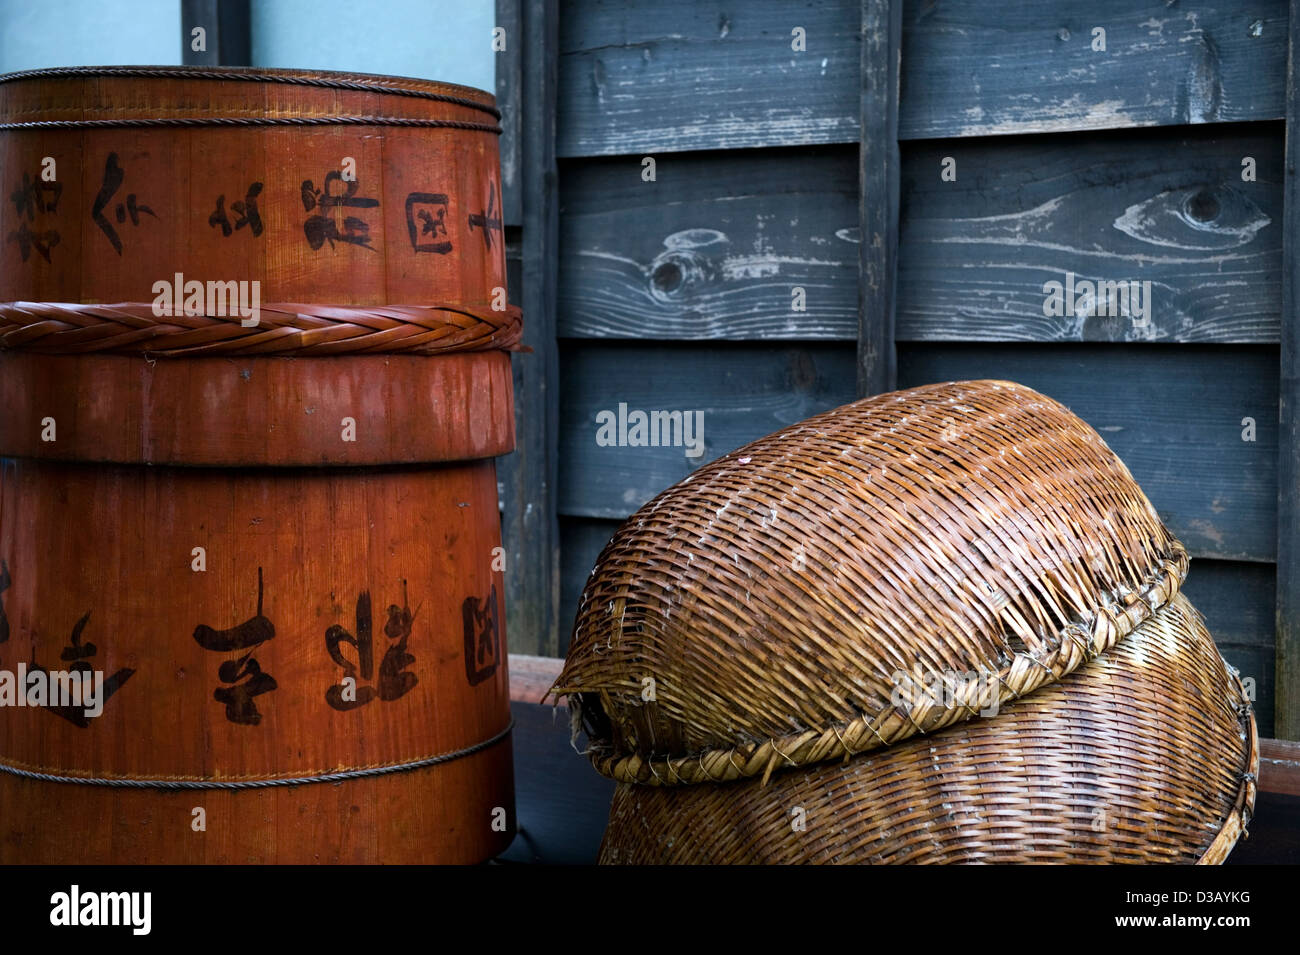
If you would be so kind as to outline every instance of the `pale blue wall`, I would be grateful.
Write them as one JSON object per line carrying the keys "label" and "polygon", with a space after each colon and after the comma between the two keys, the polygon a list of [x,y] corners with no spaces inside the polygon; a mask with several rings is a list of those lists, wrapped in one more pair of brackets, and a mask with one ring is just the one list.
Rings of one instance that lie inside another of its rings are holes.
{"label": "pale blue wall", "polygon": [[[496,20],[492,0],[251,0],[254,66],[341,70],[435,79],[493,90],[495,57],[491,49],[491,32]],[[181,62],[180,0],[0,0],[0,72],[55,66],[138,64],[167,65]]]}
{"label": "pale blue wall", "polygon": [[0,72],[59,66],[114,65],[168,65],[181,63],[179,0],[0,0]]}
{"label": "pale blue wall", "polygon": [[491,46],[491,32],[496,20],[494,0],[380,0],[252,0],[252,61],[257,66],[340,70],[434,79],[493,91],[495,61]]}

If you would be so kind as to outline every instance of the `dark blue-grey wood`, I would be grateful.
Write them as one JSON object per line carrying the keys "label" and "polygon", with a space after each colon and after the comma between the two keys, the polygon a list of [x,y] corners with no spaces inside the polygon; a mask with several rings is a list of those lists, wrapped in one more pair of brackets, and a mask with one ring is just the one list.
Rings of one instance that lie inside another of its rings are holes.
{"label": "dark blue-grey wood", "polygon": [[[559,510],[565,515],[622,519],[654,495],[688,475],[695,467],[741,445],[855,398],[855,354],[849,343],[792,345],[737,343],[685,345],[613,343],[566,340],[561,370],[565,385],[561,401]],[[686,457],[684,447],[604,447],[596,445],[598,412],[606,409],[617,415],[619,402],[627,404],[627,410],[703,412],[703,454],[697,458]]]}
{"label": "dark blue-grey wood", "polygon": [[[907,139],[1275,119],[1283,117],[1287,22],[1287,0],[1251,0],[1247,3],[1150,0],[1007,0],[994,4],[983,0],[909,0],[904,27],[901,137]],[[1104,28],[1106,51],[1094,52],[1092,30]]]}
{"label": "dark blue-grey wood", "polygon": [[[1281,309],[1282,125],[1264,123],[1192,129],[1109,132],[1093,137],[1062,135],[905,144],[902,154],[901,229],[897,277],[896,339],[920,341],[1127,341],[1276,343]],[[685,340],[843,340],[857,337],[858,154],[853,147],[827,146],[814,149],[711,152],[668,157],[658,164],[658,182],[642,183],[638,165],[623,159],[568,160],[562,164],[560,334],[565,336]],[[1044,316],[1045,281],[1065,281],[1066,271],[1091,280],[1151,282],[1153,309],[1146,322],[1085,307],[1071,318]],[[805,288],[807,312],[791,312],[791,289]],[[957,181],[940,181],[941,159],[955,159]],[[1242,158],[1253,158],[1256,182],[1242,181]]]}
{"label": "dark blue-grey wood", "polygon": [[568,708],[512,701],[511,710],[515,723],[512,738],[515,779],[515,807],[517,834],[506,852],[497,858],[502,863],[595,864],[606,824],[615,783],[597,773],[570,743]]}
{"label": "dark blue-grey wood", "polygon": [[521,113],[521,188],[523,223],[521,231],[518,300],[524,313],[523,343],[532,350],[513,357],[516,450],[501,460],[499,475],[505,569],[508,641],[513,652],[552,656],[557,653],[558,533],[555,502],[558,413],[558,354],[555,330],[558,232],[554,135],[557,24],[555,6],[545,0],[523,0],[521,11],[522,80],[515,106]]}
{"label": "dark blue-grey wood", "polygon": [[[900,138],[909,139],[1279,119],[1284,116],[1287,0],[1254,0],[1246,6],[1234,3],[1101,0],[1082,7],[1074,0],[1018,0],[993,5],[981,0],[907,0],[903,14]],[[559,152],[564,156],[663,154],[676,151],[860,141],[860,5],[851,1],[795,6],[776,0],[727,5],[691,0],[663,0],[650,11],[640,0],[570,0],[563,5]],[[791,29],[806,28],[807,52],[791,51]],[[1107,51],[1093,52],[1091,29],[1105,27]]]}
{"label": "dark blue-grey wood", "polygon": [[[248,0],[181,0],[182,30],[181,46],[182,64],[205,66],[251,66],[251,32]],[[192,29],[200,26],[205,32],[203,53],[192,50]]]}
{"label": "dark blue-grey wood", "polygon": [[863,396],[893,391],[897,381],[895,322],[900,203],[900,154],[898,142],[899,104],[899,59],[903,0],[862,0],[862,18],[860,188],[859,302],[857,392]]}
{"label": "dark blue-grey wood", "polygon": [[[897,333],[899,340],[958,341],[1046,341],[1277,342],[1281,307],[1283,126],[1270,123],[1205,128],[916,143],[904,146]],[[1150,283],[1152,306],[1145,315],[1117,314],[1078,298],[1064,316],[1045,315],[1045,282],[1065,283],[1067,271],[1091,281]],[[944,158],[955,161],[956,182],[941,180]],[[1244,157],[1254,159],[1255,182],[1242,181]]]}
{"label": "dark blue-grey wood", "polygon": [[502,114],[500,124],[502,131],[499,142],[502,199],[504,223],[507,227],[520,225],[522,221],[522,202],[520,188],[522,113],[520,108],[519,93],[523,78],[521,53],[523,42],[520,0],[495,0],[495,26],[504,30],[505,50],[495,51],[495,94],[498,107]]}
{"label": "dark blue-grey wood", "polygon": [[1296,167],[1300,160],[1300,73],[1300,0],[1292,0],[1290,7],[1290,53],[1287,72],[1286,124],[1285,229],[1286,241],[1283,264],[1282,323],[1279,397],[1278,518],[1277,522],[1278,560],[1276,664],[1277,670],[1276,734],[1283,739],[1300,740],[1300,235],[1300,185]]}
{"label": "dark blue-grey wood", "polygon": [[560,617],[561,654],[567,652],[582,592],[602,550],[621,524],[619,520],[561,516],[560,521],[561,561]]}
{"label": "dark blue-grey wood", "polygon": [[[1173,349],[1156,345],[908,345],[900,348],[900,387],[937,381],[993,377],[1020,381],[1062,401],[1097,429],[1124,460],[1176,535],[1199,557],[1269,562],[1275,559],[1277,427],[1273,416],[1277,401],[1276,350],[1268,346],[1219,347],[1188,345]],[[817,412],[852,400],[853,356],[844,345],[640,345],[568,341],[564,352],[560,512],[575,516],[621,519],[704,461]],[[674,447],[598,447],[596,441],[598,411],[616,411],[620,401],[631,410],[703,410],[705,454],[696,462]],[[1243,440],[1245,418],[1254,418],[1255,441]]]}
{"label": "dark blue-grey wood", "polygon": [[[756,0],[727,4],[689,0],[662,0],[649,6],[643,0],[567,0],[561,16],[560,156],[657,154],[675,151],[858,141],[858,92],[860,8],[853,2],[791,4],[782,0]],[[806,52],[797,52],[791,47],[795,27],[806,31]]]}
{"label": "dark blue-grey wood", "polygon": [[[1274,414],[1277,402],[1276,349],[1268,346],[1177,346],[1121,344],[1021,345],[952,345],[910,344],[900,347],[900,387],[947,380],[998,378],[1020,382],[1060,401],[1096,429],[1127,466],[1174,534],[1182,540],[1194,557],[1270,562],[1276,556],[1277,476],[1276,461],[1278,434]],[[1255,419],[1255,441],[1243,441],[1245,418]]]}
{"label": "dark blue-grey wood", "polygon": [[1273,736],[1274,693],[1274,619],[1276,568],[1271,564],[1197,559],[1193,562],[1183,590],[1205,619],[1208,628],[1225,659],[1239,670],[1248,689],[1253,692],[1254,707],[1261,734],[1266,737]]}
{"label": "dark blue-grey wood", "polygon": [[788,149],[687,154],[660,158],[655,182],[642,181],[639,163],[624,158],[564,161],[561,166],[560,334],[564,336],[661,339],[852,339],[857,335],[858,213],[858,151],[840,146],[809,151]]}

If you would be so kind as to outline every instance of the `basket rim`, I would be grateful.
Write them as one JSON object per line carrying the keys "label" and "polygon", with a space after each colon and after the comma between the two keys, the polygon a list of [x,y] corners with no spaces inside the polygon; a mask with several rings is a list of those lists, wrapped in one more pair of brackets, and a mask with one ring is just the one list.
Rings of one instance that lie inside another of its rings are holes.
{"label": "basket rim", "polygon": [[[1068,674],[1115,645],[1174,599],[1186,579],[1190,558],[1181,542],[1171,537],[1171,550],[1138,588],[1117,594],[1116,606],[1103,605],[1058,632],[1055,648],[1037,656],[1022,652],[1014,654],[1010,663],[997,671],[995,683],[969,684],[972,692],[952,707],[922,700],[903,710],[889,703],[875,714],[864,714],[849,720],[729,747],[715,747],[682,756],[611,753],[594,747],[586,751],[596,771],[619,782],[656,786],[724,783],[761,776],[764,786],[774,772],[837,759],[846,761],[855,755],[958,723],[993,705],[1002,706]],[[581,694],[602,694],[583,687],[560,685],[557,680],[546,696],[567,696],[570,710],[580,718]]]}
{"label": "basket rim", "polygon": [[1248,836],[1248,826],[1254,810],[1258,789],[1258,776],[1260,756],[1258,727],[1252,704],[1238,671],[1221,656],[1231,678],[1236,685],[1240,694],[1238,710],[1246,741],[1246,757],[1241,776],[1241,784],[1235,804],[1223,821],[1215,838],[1197,861],[1196,865],[1218,865],[1224,862],[1241,839]]}
{"label": "basket rim", "polygon": [[[1213,638],[1205,630],[1205,638],[1213,658],[1222,669],[1227,684],[1221,701],[1234,713],[1240,731],[1233,744],[1213,751],[1223,763],[1236,762],[1235,793],[1230,788],[1221,794],[1229,801],[1216,816],[1200,816],[1201,822],[1186,832],[1203,831],[1209,842],[1194,860],[1195,865],[1218,865],[1224,863],[1241,839],[1249,836],[1247,828],[1252,817],[1258,789],[1257,781],[1260,758],[1260,739],[1252,702],[1246,690],[1239,671],[1228,662],[1212,643]],[[847,760],[842,766],[827,770],[830,774],[794,783],[805,789],[785,790],[782,799],[795,798],[813,790],[839,789],[843,782],[838,773],[850,769]],[[653,831],[666,822],[669,804],[658,802],[640,815],[640,824]],[[706,864],[748,864],[752,860],[729,858],[725,859],[694,859],[688,861]],[[887,786],[892,774],[885,768],[866,778]],[[1204,625],[1203,616],[1187,601],[1184,609]],[[617,789],[629,793],[642,787],[622,782]],[[941,736],[930,745],[931,751],[944,748],[945,741]],[[764,799],[757,784],[751,781],[755,801]],[[620,839],[629,823],[625,816],[618,824]],[[949,858],[942,861],[959,864],[977,860]],[[640,864],[652,864],[650,860],[642,858],[633,860]],[[601,864],[609,862],[603,857],[603,844]],[[800,859],[799,861],[822,861],[826,860]],[[1064,860],[1068,863],[1083,860]]]}

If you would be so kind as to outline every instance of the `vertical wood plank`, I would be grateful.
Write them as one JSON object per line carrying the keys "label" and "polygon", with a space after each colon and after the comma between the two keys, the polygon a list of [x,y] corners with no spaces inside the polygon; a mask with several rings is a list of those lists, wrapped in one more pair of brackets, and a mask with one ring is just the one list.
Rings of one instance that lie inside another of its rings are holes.
{"label": "vertical wood plank", "polygon": [[502,116],[500,123],[503,131],[499,143],[504,224],[508,227],[521,225],[522,216],[519,174],[520,168],[521,110],[517,107],[522,77],[522,59],[521,0],[496,0],[496,26],[504,31],[506,49],[495,53],[496,59],[495,93]]}
{"label": "vertical wood plank", "polygon": [[1297,55],[1300,44],[1300,0],[1291,0],[1286,99],[1286,148],[1284,194],[1284,236],[1279,405],[1278,541],[1276,639],[1275,734],[1282,739],[1300,740],[1300,539],[1300,347],[1300,325],[1297,318],[1297,298],[1300,288],[1300,184],[1297,180],[1297,164],[1300,160],[1300,94],[1297,90]]}
{"label": "vertical wood plank", "polygon": [[[218,66],[216,65],[251,66],[251,41],[249,0],[181,0],[182,24],[182,64],[187,65]],[[205,51],[197,52],[192,49],[191,32],[195,26],[205,29]]]}
{"label": "vertical wood plank", "polygon": [[902,0],[863,0],[862,19],[860,189],[860,249],[858,364],[858,394],[869,395],[893,390],[897,378],[894,337],[900,178],[898,123]]}
{"label": "vertical wood plank", "polygon": [[517,450],[500,461],[503,543],[506,553],[507,633],[513,652],[544,656],[559,656],[557,609],[559,585],[558,520],[555,502],[558,444],[558,350],[555,331],[558,260],[557,178],[555,152],[558,15],[557,6],[547,0],[522,0],[517,36],[521,60],[521,82],[511,108],[520,115],[519,172],[521,207],[521,288],[518,295],[524,314],[524,343],[531,351],[514,355]]}

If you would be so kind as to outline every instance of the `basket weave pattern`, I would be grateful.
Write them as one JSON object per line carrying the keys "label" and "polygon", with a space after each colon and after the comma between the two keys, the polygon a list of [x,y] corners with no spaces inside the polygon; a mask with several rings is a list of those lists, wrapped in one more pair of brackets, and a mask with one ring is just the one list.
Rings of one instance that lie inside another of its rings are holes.
{"label": "basket weave pattern", "polygon": [[[1069,674],[1128,635],[1174,598],[1187,572],[1187,557],[1125,468],[1096,432],[1054,401],[1013,382],[945,383],[866,399],[797,424],[708,464],[634,513],[605,548],[583,594],[567,661],[554,691],[567,694],[587,730],[595,767],[619,781],[664,785],[741,779],[860,753],[968,719],[981,709],[1027,695]],[[993,675],[959,684],[954,707],[919,699],[895,704],[898,674],[918,671]]]}
{"label": "basket weave pattern", "polygon": [[[1225,666],[1195,609],[1180,595],[1126,639],[1079,670],[988,719],[978,719],[840,763],[812,766],[778,775],[764,788],[758,781],[682,788],[618,785],[601,854],[603,863],[818,863],[1089,862],[1170,863],[1221,862],[1244,829],[1253,808],[1258,757],[1253,716],[1236,673]],[[802,830],[791,824],[796,808],[805,815]]]}

